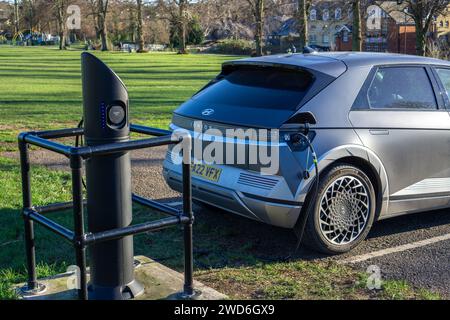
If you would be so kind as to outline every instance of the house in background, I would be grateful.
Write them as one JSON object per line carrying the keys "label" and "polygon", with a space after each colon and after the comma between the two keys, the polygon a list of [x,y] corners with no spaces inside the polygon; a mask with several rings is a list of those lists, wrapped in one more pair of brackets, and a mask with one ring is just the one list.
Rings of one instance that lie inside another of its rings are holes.
{"label": "house in background", "polygon": [[341,30],[343,26],[348,25],[353,20],[353,16],[350,5],[345,1],[320,1],[312,5],[309,15],[309,44],[328,48],[332,50],[335,50],[336,37],[337,31]]}
{"label": "house in background", "polygon": [[352,51],[352,32],[353,26],[351,25],[344,25],[337,31],[336,36],[336,47],[335,45],[336,51]]}
{"label": "house in background", "polygon": [[[351,10],[348,1],[324,1],[314,1],[309,12],[309,21],[308,28],[310,45],[322,48],[324,50],[335,50],[336,38],[337,32],[345,25],[350,24],[353,18]],[[278,30],[270,35],[267,40],[273,46],[278,46],[282,52],[293,45],[297,46],[300,45],[298,40],[299,36],[296,18],[291,18],[286,20]]]}
{"label": "house in background", "polygon": [[[416,50],[415,24],[412,18],[404,12],[405,5],[398,5],[396,1],[369,1],[366,7],[362,9],[364,16],[362,20],[363,50],[370,52],[385,52],[415,54]],[[346,1],[315,1],[312,6],[309,13],[309,44],[326,50],[351,51],[352,47],[353,16],[350,3]],[[271,35],[267,40],[274,46],[278,46],[280,51],[284,52],[293,45],[299,46],[298,36],[296,19],[292,18],[285,21],[279,30]]]}
{"label": "house in background", "polygon": [[444,13],[436,17],[433,27],[433,35],[435,39],[439,39],[445,41],[446,43],[450,43],[450,5],[449,5]]}
{"label": "house in background", "polygon": [[[369,52],[385,52],[411,54],[416,54],[416,30],[414,21],[410,16],[405,13],[405,6],[398,5],[396,1],[387,1],[367,7],[365,17],[362,24],[363,44],[363,50]],[[336,37],[336,49],[339,51],[348,51],[352,49],[352,26],[347,26],[339,31]]]}

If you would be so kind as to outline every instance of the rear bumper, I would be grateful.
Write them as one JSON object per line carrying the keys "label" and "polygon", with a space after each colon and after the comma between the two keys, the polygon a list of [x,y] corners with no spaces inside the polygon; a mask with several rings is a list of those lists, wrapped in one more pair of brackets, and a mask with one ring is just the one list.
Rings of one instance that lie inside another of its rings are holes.
{"label": "rear bumper", "polygon": [[[272,191],[258,189],[247,185],[240,185],[236,176],[240,176],[240,173],[249,174],[247,171],[225,166],[223,169],[224,179],[218,183],[213,183],[200,178],[192,177],[192,194],[194,199],[225,210],[244,217],[279,227],[293,229],[300,214],[302,203],[281,198],[274,198],[270,193],[282,194],[284,190],[282,177]],[[182,188],[180,166],[176,166],[166,159],[164,163],[163,175],[166,181],[171,188],[177,191],[181,192]]]}

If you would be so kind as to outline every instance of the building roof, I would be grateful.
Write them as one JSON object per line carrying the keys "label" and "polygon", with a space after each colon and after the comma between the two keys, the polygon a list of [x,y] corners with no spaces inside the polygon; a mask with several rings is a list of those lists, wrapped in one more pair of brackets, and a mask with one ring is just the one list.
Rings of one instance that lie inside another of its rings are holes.
{"label": "building roof", "polygon": [[381,9],[385,12],[398,24],[410,24],[414,25],[415,23],[413,18],[409,15],[404,12],[408,7],[408,5],[406,2],[402,4],[398,5],[397,1],[378,1],[377,4]]}
{"label": "building roof", "polygon": [[337,30],[337,33],[341,33],[343,31],[352,32],[353,27],[352,25],[348,25],[346,24],[342,26]]}

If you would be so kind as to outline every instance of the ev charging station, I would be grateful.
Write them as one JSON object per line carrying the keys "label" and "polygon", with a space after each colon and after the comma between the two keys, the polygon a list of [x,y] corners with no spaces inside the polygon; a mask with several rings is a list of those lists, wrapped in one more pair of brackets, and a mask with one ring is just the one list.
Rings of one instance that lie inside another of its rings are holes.
{"label": "ev charging station", "polygon": [[[87,146],[97,146],[109,143],[117,143],[129,141],[130,135],[128,100],[128,93],[125,86],[116,74],[92,55],[85,53],[82,57],[82,74],[84,114],[84,135]],[[105,156],[93,156],[86,160],[87,209],[88,215],[88,228],[90,232],[101,232],[106,230],[126,227],[132,223],[131,168],[129,152],[125,151]],[[133,236],[128,236],[119,239],[92,245],[90,249],[91,273],[91,283],[89,289],[89,297],[95,299],[118,299],[136,296],[143,292],[143,287],[134,280],[133,255]]]}
{"label": "ev charging station", "polygon": [[[37,281],[34,238],[34,223],[41,225],[68,241],[74,246],[77,265],[79,269],[79,284],[78,295],[80,299],[105,300],[121,300],[134,298],[144,292],[144,287],[134,279],[134,266],[133,235],[150,231],[158,230],[177,225],[183,225],[184,233],[184,288],[179,297],[185,299],[193,298],[200,293],[193,291],[193,255],[192,232],[193,221],[191,188],[191,136],[185,132],[175,133],[170,131],[129,124],[129,105],[127,89],[119,77],[101,61],[92,54],[82,53],[83,110],[84,128],[79,128],[22,133],[18,136],[21,163],[23,202],[23,212],[28,275],[27,285],[23,290],[29,294],[39,294],[45,288]],[[183,209],[179,210],[161,203],[131,193],[131,163],[128,151],[182,143],[183,157]],[[32,206],[31,195],[30,164],[28,150],[30,144],[67,156],[70,160],[72,179],[72,201],[68,203],[55,203],[40,207]],[[132,224],[132,202],[168,215],[169,217],[136,225]],[[62,211],[72,209],[74,221],[74,231],[70,230],[45,217],[45,213]],[[52,139],[85,136],[86,145],[78,147],[66,146]],[[153,136],[147,139],[130,140],[130,132]],[[83,185],[82,168],[84,162],[86,170],[86,190],[87,198],[83,199]],[[86,249],[89,251],[90,280],[87,284]],[[84,206],[87,210],[87,233],[84,229]]]}

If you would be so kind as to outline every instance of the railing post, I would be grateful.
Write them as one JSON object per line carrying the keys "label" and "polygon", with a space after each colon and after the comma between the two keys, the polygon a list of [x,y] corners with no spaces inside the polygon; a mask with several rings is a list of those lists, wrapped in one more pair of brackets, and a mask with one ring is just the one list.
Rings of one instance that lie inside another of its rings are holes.
{"label": "railing post", "polygon": [[[69,205],[65,203],[56,204],[35,208],[32,205],[28,144],[36,145],[46,148],[46,144],[42,141],[38,144],[31,139],[34,133],[24,133],[19,136],[19,144],[22,180],[23,208],[23,214],[25,229],[25,242],[27,259],[28,281],[22,290],[25,295],[30,295],[40,294],[45,290],[45,286],[37,282],[33,220],[62,236],[67,239],[72,240],[76,254],[76,262],[78,269],[78,298],[87,301],[88,297],[86,262],[86,249],[89,243],[93,242],[85,232],[84,221],[83,180],[82,176],[83,158],[92,154],[93,150],[82,148],[68,148],[65,154],[69,155],[72,180],[72,196],[74,227],[74,233],[41,216],[36,212],[50,212],[69,209]],[[175,217],[170,220],[159,220],[159,224],[147,225],[138,225],[133,228],[120,228],[120,232],[125,231],[127,235],[140,233],[144,228],[153,229],[178,224],[184,224],[184,285],[181,299],[195,299],[201,292],[194,290],[193,277],[193,228],[194,216],[192,208],[191,159],[192,139],[188,131],[182,131],[155,141],[149,141],[144,144],[134,144],[127,147],[131,150],[139,148],[168,144],[182,143],[183,162],[182,166],[183,184],[183,211],[174,211],[170,208],[154,204],[155,208]],[[111,153],[119,151],[111,147]],[[149,206],[154,201],[149,201]],[[52,151],[59,152],[52,149],[47,148]]]}
{"label": "railing post", "polygon": [[[25,292],[32,293],[37,290],[39,290],[39,286],[37,281],[36,268],[35,249],[34,230],[33,221],[25,214],[23,214],[25,235],[25,246],[27,262],[27,273],[28,271],[27,285],[24,289]],[[32,207],[30,172],[30,163],[27,143],[19,136],[19,146],[21,167],[22,185],[23,209],[23,213]]]}
{"label": "railing post", "polygon": [[183,200],[183,215],[189,218],[189,222],[184,225],[184,288],[182,296],[186,299],[194,297],[195,293],[193,283],[193,226],[194,218],[192,208],[192,195],[191,172],[191,161],[192,139],[189,133],[183,133],[178,136],[183,139],[181,141],[183,148],[182,180],[183,188],[182,192]]}
{"label": "railing post", "polygon": [[184,286],[184,295],[187,297],[194,295],[193,282],[193,230],[193,215],[192,208],[191,185],[191,167],[190,163],[183,163],[183,215],[189,218],[190,220],[188,223],[184,224],[184,251],[185,256],[184,269],[185,269],[184,274],[185,281]]}
{"label": "railing post", "polygon": [[75,237],[74,245],[76,253],[76,261],[79,271],[79,283],[78,296],[80,300],[88,300],[87,286],[86,263],[86,246],[84,242],[84,228],[83,205],[83,199],[82,168],[82,158],[78,155],[71,155],[70,160],[70,164],[72,175],[72,188],[73,204],[74,226],[74,233]]}

